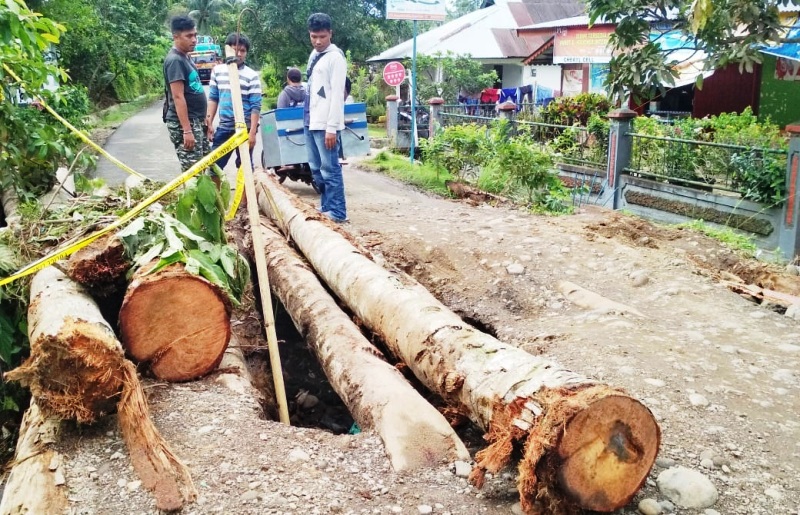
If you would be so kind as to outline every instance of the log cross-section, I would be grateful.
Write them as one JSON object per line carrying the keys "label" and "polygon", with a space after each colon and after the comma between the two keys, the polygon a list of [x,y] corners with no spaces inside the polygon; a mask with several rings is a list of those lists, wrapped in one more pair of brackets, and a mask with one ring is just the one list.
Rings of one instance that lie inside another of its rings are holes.
{"label": "log cross-section", "polygon": [[[496,472],[510,462],[514,446],[524,445],[525,458],[520,462],[519,489],[524,510],[544,509],[550,514],[577,508],[609,512],[625,505],[642,486],[655,460],[660,441],[660,430],[652,414],[643,404],[620,391],[592,381],[553,362],[504,343],[469,326],[414,280],[399,272],[389,272],[359,252],[351,243],[322,220],[313,208],[296,200],[264,174],[259,176],[259,206],[295,244],[331,289],[369,329],[384,341],[392,353],[404,361],[425,386],[466,411],[486,431],[491,445],[478,454],[478,466],[471,479],[481,485],[484,471]],[[581,424],[583,417],[592,420],[592,424]]]}

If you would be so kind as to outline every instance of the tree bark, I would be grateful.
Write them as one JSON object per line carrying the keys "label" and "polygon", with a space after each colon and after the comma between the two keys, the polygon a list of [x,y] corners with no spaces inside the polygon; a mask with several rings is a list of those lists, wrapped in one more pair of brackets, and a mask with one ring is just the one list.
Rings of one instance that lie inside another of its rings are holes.
{"label": "tree bark", "polygon": [[403,471],[450,462],[456,459],[469,459],[468,451],[442,414],[426,401],[363,335],[359,329],[338,306],[310,268],[285,241],[276,228],[270,224],[262,226],[271,289],[283,304],[298,330],[315,353],[330,382],[361,428],[375,431],[381,437],[394,469]]}
{"label": "tree bark", "polygon": [[[36,404],[45,416],[91,423],[116,407],[123,437],[128,447],[133,466],[145,486],[155,492],[157,508],[174,511],[196,495],[188,470],[173,454],[151,421],[144,394],[133,364],[125,359],[122,347],[108,323],[104,320],[97,305],[83,288],[54,267],[48,267],[36,274],[31,283],[31,299],[28,315],[28,325],[31,355],[22,366],[5,374],[5,379],[17,381],[29,387]],[[56,513],[52,511],[32,511],[29,513]]]}
{"label": "tree bark", "polygon": [[113,410],[118,400],[124,381],[122,366],[124,358],[123,350],[112,329],[102,316],[96,304],[84,289],[53,267],[48,267],[36,274],[32,280],[28,318],[28,327],[31,355],[20,367],[7,373],[5,379],[19,382],[29,388],[39,407],[46,414],[83,423],[90,423]]}
{"label": "tree bark", "polygon": [[53,449],[53,444],[57,442],[60,430],[61,422],[58,418],[45,416],[33,399],[29,408],[24,415],[11,471],[6,482],[0,508],[0,514],[7,515],[63,513],[67,506],[67,499],[63,468],[63,457]]}
{"label": "tree bark", "polygon": [[119,323],[121,338],[127,351],[136,361],[147,363],[155,376],[165,381],[185,381],[198,378],[214,370],[220,362],[230,339],[231,331],[230,320],[231,306],[227,295],[219,288],[202,277],[186,272],[179,263],[148,275],[151,266],[145,266],[137,272],[128,287],[119,316]]}
{"label": "tree bark", "polygon": [[524,444],[524,457],[519,465],[519,488],[523,509],[530,512],[538,509],[550,513],[570,512],[578,508],[609,512],[627,504],[643,484],[655,459],[660,441],[660,430],[651,412],[644,405],[618,390],[596,383],[549,360],[529,354],[472,328],[433,297],[426,289],[402,273],[391,273],[370,261],[308,206],[298,207],[282,188],[262,174],[259,178],[259,206],[295,244],[328,285],[368,328],[383,340],[391,352],[403,360],[426,387],[468,412],[471,419],[486,430],[490,446],[477,454],[478,465],[470,478],[480,486],[486,471],[497,472],[510,462],[513,449]]}

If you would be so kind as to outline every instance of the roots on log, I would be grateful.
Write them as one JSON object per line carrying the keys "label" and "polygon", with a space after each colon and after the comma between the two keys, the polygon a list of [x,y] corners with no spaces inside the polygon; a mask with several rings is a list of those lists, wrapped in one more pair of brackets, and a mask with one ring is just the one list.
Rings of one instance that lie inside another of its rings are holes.
{"label": "roots on log", "polygon": [[181,265],[177,264],[148,275],[150,266],[146,266],[136,273],[127,290],[119,316],[121,338],[127,351],[136,361],[148,363],[154,375],[160,379],[168,381],[185,381],[203,376],[217,367],[229,342],[231,333],[230,320],[231,307],[228,297],[220,288],[203,278],[185,271]]}
{"label": "roots on log", "polygon": [[298,330],[315,353],[332,385],[362,428],[375,430],[382,440],[395,470],[406,470],[469,458],[468,452],[445,418],[419,394],[364,336],[319,282],[315,274],[270,223],[262,227],[271,288],[283,304]]}
{"label": "roots on log", "polygon": [[[28,315],[28,324],[31,356],[23,365],[5,374],[5,379],[18,381],[30,388],[36,406],[44,416],[90,423],[116,407],[120,425],[134,468],[146,487],[155,491],[157,508],[174,511],[196,495],[188,470],[172,453],[150,419],[145,397],[133,364],[124,358],[122,347],[108,323],[103,319],[97,306],[85,290],[54,267],[48,267],[35,275],[31,283],[31,299]],[[29,513],[57,513],[49,510]],[[18,464],[25,457],[16,456]]]}
{"label": "roots on log", "polygon": [[87,288],[96,296],[103,297],[124,289],[125,282],[125,275],[132,265],[125,256],[124,243],[114,235],[111,235],[100,239],[81,249],[71,256],[68,263],[67,273],[71,278]]}
{"label": "roots on log", "polygon": [[310,206],[299,207],[283,189],[263,174],[259,176],[259,207],[287,234],[337,296],[400,357],[428,388],[470,413],[470,418],[486,430],[490,446],[477,454],[478,465],[470,479],[479,486],[486,471],[497,472],[510,462],[513,449],[524,445],[524,458],[519,464],[519,489],[523,508],[529,512],[560,513],[580,508],[608,512],[625,505],[640,490],[655,459],[660,441],[660,430],[651,412],[638,401],[611,387],[600,385],[549,360],[534,356],[474,329],[436,300],[426,289],[404,274],[388,272],[358,252],[345,238],[328,228]]}

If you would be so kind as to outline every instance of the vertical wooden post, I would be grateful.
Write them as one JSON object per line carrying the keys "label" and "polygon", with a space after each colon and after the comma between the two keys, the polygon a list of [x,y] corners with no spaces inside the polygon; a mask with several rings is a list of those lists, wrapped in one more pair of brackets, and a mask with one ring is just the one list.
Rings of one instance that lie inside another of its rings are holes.
{"label": "vertical wooden post", "polygon": [[[260,229],[260,219],[251,160],[249,150],[249,141],[245,141],[239,148],[239,152],[245,177],[245,190],[248,214],[258,277],[258,282],[268,346],[270,360],[280,421],[285,424],[290,424],[280,356],[277,341],[266,260],[262,249],[264,248],[263,235]],[[246,129],[236,56],[236,48],[226,45],[225,50],[226,58],[231,61],[228,64],[229,76],[234,112],[235,126],[237,131]]]}

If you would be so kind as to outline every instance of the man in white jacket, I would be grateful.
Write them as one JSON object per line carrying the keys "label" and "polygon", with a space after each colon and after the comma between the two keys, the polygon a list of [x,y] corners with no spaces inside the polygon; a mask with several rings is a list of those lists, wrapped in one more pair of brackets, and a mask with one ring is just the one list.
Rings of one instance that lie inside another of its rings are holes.
{"label": "man in white jacket", "polygon": [[323,13],[314,13],[308,19],[308,28],[313,49],[309,57],[307,75],[308,85],[304,113],[305,134],[309,165],[316,185],[321,194],[320,212],[332,220],[340,223],[347,221],[346,203],[341,166],[338,159],[339,147],[338,133],[344,129],[344,94],[347,66],[343,52],[335,45],[331,43],[332,30],[330,16]]}

